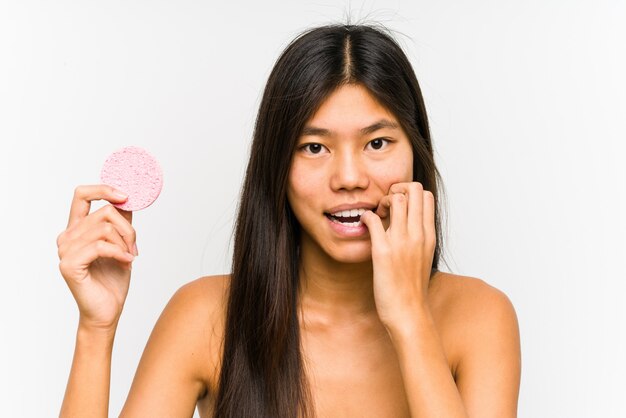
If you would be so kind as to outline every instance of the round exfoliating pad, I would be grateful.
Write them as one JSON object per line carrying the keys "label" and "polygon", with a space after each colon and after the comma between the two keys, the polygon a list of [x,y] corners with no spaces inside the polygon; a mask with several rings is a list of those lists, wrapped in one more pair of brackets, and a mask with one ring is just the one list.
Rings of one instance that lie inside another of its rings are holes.
{"label": "round exfoliating pad", "polygon": [[143,209],[151,205],[157,198],[161,191],[163,183],[163,175],[162,170],[156,159],[144,149],[132,145],[121,149],[110,155],[106,160],[100,174],[101,182],[117,189],[127,194],[128,198],[125,202],[112,204],[117,208],[128,211],[134,211]]}

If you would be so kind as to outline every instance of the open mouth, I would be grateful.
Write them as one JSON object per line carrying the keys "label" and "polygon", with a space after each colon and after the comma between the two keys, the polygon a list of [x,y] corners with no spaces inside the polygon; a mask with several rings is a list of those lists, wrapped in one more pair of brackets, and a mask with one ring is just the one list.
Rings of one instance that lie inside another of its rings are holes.
{"label": "open mouth", "polygon": [[361,208],[359,209],[355,209],[340,211],[333,213],[324,213],[325,216],[333,222],[338,223],[342,225],[349,226],[359,226],[363,224],[359,221],[361,216],[367,209]]}

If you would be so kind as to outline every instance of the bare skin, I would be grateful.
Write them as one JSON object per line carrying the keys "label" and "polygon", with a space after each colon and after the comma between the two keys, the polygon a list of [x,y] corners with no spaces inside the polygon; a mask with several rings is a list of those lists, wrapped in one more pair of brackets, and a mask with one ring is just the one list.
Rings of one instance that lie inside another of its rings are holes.
{"label": "bare skin", "polygon": [[[301,323],[304,357],[308,359],[307,367],[316,411],[319,418],[332,417],[410,417],[396,354],[385,328],[376,317],[365,317],[331,324],[322,315],[306,314],[306,324]],[[484,304],[505,297],[501,292],[479,279],[442,272],[437,272],[429,288],[429,301],[448,360],[451,374],[456,377],[458,366],[469,353],[464,348],[483,343],[477,340],[469,341],[465,338],[481,338],[479,332],[471,332],[472,328],[481,326],[472,320],[491,308]],[[217,389],[217,381],[221,354],[214,341],[198,344],[193,351],[200,353],[198,359],[204,359],[196,364],[202,369],[203,390],[197,404],[201,418],[210,418]],[[213,276],[199,279],[191,284],[195,294],[205,293],[206,303],[224,307],[225,300],[218,301],[219,293],[209,294],[228,287],[228,276]],[[211,321],[215,339],[223,338],[224,311],[213,311],[209,317],[195,317],[199,327],[206,321]],[[519,381],[519,370],[512,369],[510,379]],[[151,365],[147,364],[143,367],[149,369]]]}
{"label": "bare skin", "polygon": [[[215,399],[221,358],[228,284],[228,275],[199,278],[183,286],[174,294],[156,323],[142,355],[127,399],[120,417],[190,417],[197,406],[203,418],[211,417],[212,403]],[[438,272],[429,285],[428,301],[447,359],[448,366],[468,410],[468,416],[514,417],[517,409],[521,362],[518,325],[514,310],[506,295],[479,279]],[[301,320],[303,349],[318,417],[409,417],[397,356],[379,319],[371,314],[339,316],[304,303]],[[80,322],[70,378],[60,417],[108,416],[108,397],[111,357],[115,328],[102,327],[103,321]],[[115,325],[120,314],[115,312],[107,317]],[[117,218],[120,230],[130,226]],[[133,240],[127,246],[120,239],[118,246],[125,248],[132,247]],[[80,314],[86,319],[89,311]],[[498,369],[494,364],[505,365]]]}
{"label": "bare skin", "polygon": [[[318,417],[483,417],[516,418],[521,366],[519,329],[514,308],[505,294],[479,279],[438,272],[429,280],[435,239],[433,195],[412,179],[412,155],[408,138],[396,119],[360,85],[345,85],[329,96],[311,119],[299,140],[292,163],[287,194],[290,205],[301,226],[299,315],[305,365]],[[58,237],[60,268],[78,304],[81,313],[75,353],[61,416],[107,416],[111,352],[115,332],[128,289],[131,255],[135,240],[131,213],[118,213],[110,205],[88,216],[90,200],[114,198],[106,187],[81,187],[76,190],[67,230]],[[156,324],[142,356],[121,417],[190,417],[197,404],[203,418],[211,416],[222,356],[228,276],[203,277],[180,288],[171,299]],[[364,210],[359,221],[338,226],[336,217],[354,217],[348,210]]]}

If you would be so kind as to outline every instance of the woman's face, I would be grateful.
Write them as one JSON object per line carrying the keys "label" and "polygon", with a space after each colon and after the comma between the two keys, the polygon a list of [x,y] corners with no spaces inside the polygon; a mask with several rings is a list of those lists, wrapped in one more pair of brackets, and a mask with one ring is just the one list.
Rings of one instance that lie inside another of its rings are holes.
{"label": "woman's face", "polygon": [[[362,86],[350,84],[341,87],[331,94],[307,123],[298,142],[290,170],[288,189],[288,200],[302,228],[301,251],[321,250],[335,261],[353,263],[371,260],[371,245],[368,230],[359,220],[360,213],[367,209],[375,210],[381,198],[387,194],[391,185],[395,183],[412,181],[413,156],[409,140],[395,117],[385,108]],[[383,219],[383,224],[388,228],[388,219]]]}

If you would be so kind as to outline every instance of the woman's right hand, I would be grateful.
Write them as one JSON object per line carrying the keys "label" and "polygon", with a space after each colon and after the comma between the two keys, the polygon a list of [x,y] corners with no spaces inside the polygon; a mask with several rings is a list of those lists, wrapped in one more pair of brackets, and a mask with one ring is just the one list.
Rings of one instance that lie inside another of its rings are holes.
{"label": "woman's right hand", "polygon": [[58,253],[60,261],[59,268],[78,306],[80,317],[79,325],[91,329],[110,331],[115,330],[123,308],[129,288],[133,254],[136,254],[136,234],[132,224],[132,212],[119,209],[109,204],[90,214],[91,201],[104,199],[110,202],[121,203],[128,198],[116,196],[114,187],[102,184],[100,185],[78,186],[75,191],[71,207],[67,229],[59,234],[57,241]]}

